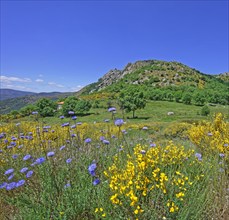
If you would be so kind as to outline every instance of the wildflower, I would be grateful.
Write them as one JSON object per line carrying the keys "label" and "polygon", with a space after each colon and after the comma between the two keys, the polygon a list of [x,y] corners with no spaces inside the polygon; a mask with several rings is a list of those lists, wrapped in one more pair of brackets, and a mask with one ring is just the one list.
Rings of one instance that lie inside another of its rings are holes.
{"label": "wildflower", "polygon": [[210,132],[209,131],[207,135],[209,136],[213,136],[214,135]]}
{"label": "wildflower", "polygon": [[90,143],[91,142],[91,138],[87,138],[86,140],[85,138],[85,143]]}
{"label": "wildflower", "polygon": [[10,169],[9,169],[5,171],[5,175],[6,175],[10,174],[14,172],[14,169],[12,168]]}
{"label": "wildflower", "polygon": [[21,186],[25,184],[25,180],[21,179],[23,180],[20,180],[17,182],[15,188],[16,186],[16,188]]}
{"label": "wildflower", "polygon": [[112,135],[111,138],[116,138],[116,136],[114,135]]}
{"label": "wildflower", "polygon": [[72,184],[68,183],[63,187],[66,188],[71,187],[71,185]]}
{"label": "wildflower", "polygon": [[146,126],[141,129],[143,130],[148,130],[148,126],[147,128]]}
{"label": "wildflower", "polygon": [[77,116],[73,116],[72,119],[72,120],[76,120],[77,118]]}
{"label": "wildflower", "polygon": [[111,143],[107,140],[103,140],[103,143],[109,145]]}
{"label": "wildflower", "polygon": [[104,122],[109,122],[110,120],[109,119],[105,119]]}
{"label": "wildflower", "polygon": [[151,143],[150,146],[151,147],[156,147],[156,144],[155,143]]}
{"label": "wildflower", "polygon": [[140,153],[142,154],[146,154],[146,151],[145,150],[141,150]]}
{"label": "wildflower", "polygon": [[28,171],[26,175],[26,178],[30,178],[33,174],[33,173],[32,169],[31,171]]}
{"label": "wildflower", "polygon": [[39,113],[37,111],[33,111],[32,114],[33,115],[37,115]]}
{"label": "wildflower", "polygon": [[106,137],[102,136],[100,138],[101,141],[105,140],[105,138]]}
{"label": "wildflower", "polygon": [[17,159],[18,157],[18,155],[12,155],[13,160],[14,159]]}
{"label": "wildflower", "polygon": [[63,119],[64,119],[64,116],[63,115],[58,118]]}
{"label": "wildflower", "polygon": [[93,164],[89,165],[88,170],[90,174],[90,175],[95,176],[95,170],[97,167],[96,163],[91,163]]}
{"label": "wildflower", "polygon": [[6,181],[5,183],[4,181],[1,185],[0,183],[0,189],[2,189],[6,187],[7,185]]}
{"label": "wildflower", "polygon": [[112,107],[108,109],[108,112],[115,112],[116,110],[116,108],[114,107]]}
{"label": "wildflower", "polygon": [[34,162],[37,164],[43,164],[41,163],[45,162],[45,158],[43,157],[39,158]]}
{"label": "wildflower", "polygon": [[31,158],[31,155],[27,154],[29,155],[24,156],[23,159],[25,161]]}
{"label": "wildflower", "polygon": [[221,153],[218,155],[222,158],[225,157],[225,154]]}
{"label": "wildflower", "polygon": [[76,134],[71,134],[71,137],[76,137]]}
{"label": "wildflower", "polygon": [[22,173],[24,173],[29,169],[26,167],[23,168],[19,171]]}
{"label": "wildflower", "polygon": [[12,182],[8,184],[7,183],[6,190],[11,190],[15,188],[16,186],[16,182]]}
{"label": "wildflower", "polygon": [[68,114],[70,115],[74,115],[75,114],[74,111],[69,111]]}
{"label": "wildflower", "polygon": [[202,155],[200,153],[196,153],[195,156],[196,157],[197,157],[200,162],[202,159]]}
{"label": "wildflower", "polygon": [[78,122],[77,125],[81,125],[82,123],[83,122]]}
{"label": "wildflower", "polygon": [[51,157],[55,155],[55,152],[52,151],[47,153],[47,157]]}
{"label": "wildflower", "polygon": [[69,122],[65,123],[60,126],[64,127],[69,126]]}
{"label": "wildflower", "polygon": [[124,122],[123,119],[116,119],[115,121],[115,125],[117,126],[121,126]]}
{"label": "wildflower", "polygon": [[62,150],[66,147],[65,146],[61,146],[59,150],[61,151]]}
{"label": "wildflower", "polygon": [[70,158],[66,160],[66,163],[71,163],[72,159]]}
{"label": "wildflower", "polygon": [[10,180],[14,177],[14,173],[12,173],[8,178],[8,180]]}
{"label": "wildflower", "polygon": [[76,125],[72,125],[71,127],[72,129],[76,128]]}
{"label": "wildflower", "polygon": [[95,186],[99,184],[100,183],[100,179],[95,179],[93,182],[94,187]]}

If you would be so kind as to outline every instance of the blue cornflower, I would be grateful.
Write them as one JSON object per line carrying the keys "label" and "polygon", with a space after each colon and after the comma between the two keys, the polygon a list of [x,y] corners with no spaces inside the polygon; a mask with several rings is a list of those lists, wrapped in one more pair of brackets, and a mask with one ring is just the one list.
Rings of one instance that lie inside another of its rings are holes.
{"label": "blue cornflower", "polygon": [[51,157],[55,155],[55,152],[52,151],[47,153],[47,157]]}
{"label": "blue cornflower", "polygon": [[77,116],[72,116],[72,120],[76,120],[77,118]]}
{"label": "blue cornflower", "polygon": [[90,175],[95,176],[95,171],[97,167],[96,163],[91,163],[93,164],[89,165],[88,170],[90,174]]}
{"label": "blue cornflower", "polygon": [[111,143],[107,140],[103,140],[103,143],[109,145]]}
{"label": "blue cornflower", "polygon": [[202,155],[200,153],[196,153],[195,156],[196,157],[197,157],[200,162],[202,159]]}
{"label": "blue cornflower", "polygon": [[86,140],[85,138],[85,143],[90,143],[91,142],[91,138],[87,138]]}
{"label": "blue cornflower", "polygon": [[45,158],[43,157],[39,158],[34,162],[37,164],[43,164],[41,163],[45,162]]}
{"label": "blue cornflower", "polygon": [[72,184],[68,183],[63,187],[66,188],[71,187],[71,185]]}
{"label": "blue cornflower", "polygon": [[121,126],[124,122],[123,119],[116,119],[115,121],[115,125],[117,126]]}
{"label": "blue cornflower", "polygon": [[66,146],[61,146],[59,149],[60,151],[64,149],[65,147]]}
{"label": "blue cornflower", "polygon": [[5,175],[6,175],[10,174],[14,172],[14,169],[12,168],[10,169],[9,169],[5,171]]}
{"label": "blue cornflower", "polygon": [[0,189],[2,189],[6,187],[7,185],[6,181],[5,183],[4,181],[1,185],[0,183]]}
{"label": "blue cornflower", "polygon": [[30,178],[33,174],[33,171],[31,170],[27,172],[26,177],[26,178]]}
{"label": "blue cornflower", "polygon": [[74,111],[69,111],[68,114],[71,115],[75,114]]}
{"label": "blue cornflower", "polygon": [[142,154],[146,154],[146,151],[145,150],[141,150],[140,153]]}
{"label": "blue cornflower", "polygon": [[14,159],[17,159],[18,157],[18,155],[14,154],[16,155],[12,155],[13,160]]}
{"label": "blue cornflower", "polygon": [[108,112],[112,112],[116,111],[116,108],[114,107],[110,107],[108,110]]}
{"label": "blue cornflower", "polygon": [[14,173],[12,173],[8,178],[8,180],[10,180],[14,177]]}
{"label": "blue cornflower", "polygon": [[71,163],[72,159],[70,158],[69,157],[66,161],[66,163]]}
{"label": "blue cornflower", "polygon": [[16,182],[12,182],[8,184],[7,183],[6,190],[11,190],[15,188],[16,186]]}
{"label": "blue cornflower", "polygon": [[24,162],[25,161],[31,158],[31,155],[29,154],[23,157]]}
{"label": "blue cornflower", "polygon": [[24,173],[29,169],[26,167],[23,168],[19,171],[22,173]]}
{"label": "blue cornflower", "polygon": [[23,179],[21,180],[20,180],[17,182],[15,188],[16,186],[16,188],[21,186],[25,184],[25,180]]}
{"label": "blue cornflower", "polygon": [[98,178],[94,180],[93,183],[94,186],[98,185],[100,182],[100,178],[99,180]]}

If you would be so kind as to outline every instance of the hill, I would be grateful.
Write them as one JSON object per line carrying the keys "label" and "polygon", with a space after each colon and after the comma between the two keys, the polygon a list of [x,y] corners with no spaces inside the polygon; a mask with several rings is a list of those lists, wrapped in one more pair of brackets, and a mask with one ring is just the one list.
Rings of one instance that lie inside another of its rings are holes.
{"label": "hill", "polygon": [[228,85],[229,77],[228,73],[221,74],[217,75],[204,74],[197,70],[181,63],[175,61],[171,62],[155,60],[146,60],[142,61],[138,61],[134,63],[129,63],[125,66],[123,70],[113,69],[108,72],[101,78],[96,82],[89,85],[83,88],[78,94],[89,94],[96,91],[109,90],[116,88],[117,92],[121,87],[132,84],[133,85],[146,85],[147,87],[160,88],[171,86],[175,87],[182,86],[191,86],[197,88],[207,88],[211,84],[222,84],[223,86]]}
{"label": "hill", "polygon": [[[33,104],[38,100],[45,97],[53,100],[57,100],[60,98],[65,98],[75,93],[68,92],[70,93],[66,93],[54,92],[47,93],[41,92],[43,93],[36,93],[28,94],[23,96],[7,99],[0,101],[0,114],[6,114],[13,110],[18,110],[23,107],[29,104]],[[20,93],[22,91],[18,91],[14,93],[17,94],[24,94],[22,93],[24,92]]]}
{"label": "hill", "polygon": [[7,99],[20,97],[28,95],[34,95],[37,93],[32,92],[22,91],[10,89],[0,89],[0,101]]}

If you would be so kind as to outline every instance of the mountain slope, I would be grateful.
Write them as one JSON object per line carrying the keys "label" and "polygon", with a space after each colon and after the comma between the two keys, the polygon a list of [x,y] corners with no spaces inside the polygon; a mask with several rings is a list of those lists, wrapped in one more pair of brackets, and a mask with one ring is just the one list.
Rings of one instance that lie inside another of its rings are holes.
{"label": "mountain slope", "polygon": [[37,94],[33,92],[22,91],[10,89],[0,89],[0,101],[3,100],[7,99],[20,97],[28,95],[33,95]]}

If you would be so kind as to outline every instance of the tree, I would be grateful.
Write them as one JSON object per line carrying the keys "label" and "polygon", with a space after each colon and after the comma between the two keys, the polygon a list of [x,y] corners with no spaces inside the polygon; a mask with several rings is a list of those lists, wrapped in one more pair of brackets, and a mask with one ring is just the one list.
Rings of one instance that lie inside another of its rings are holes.
{"label": "tree", "polygon": [[192,97],[190,93],[185,93],[182,100],[184,104],[191,104]]}
{"label": "tree", "polygon": [[62,109],[64,115],[67,116],[68,116],[68,112],[71,111],[73,111],[74,113],[75,109],[75,108],[77,104],[78,99],[74,96],[69,96],[64,102]]}
{"label": "tree", "polygon": [[34,105],[30,104],[20,109],[20,114],[21,112],[22,116],[29,116],[33,111],[37,111],[37,107]]}
{"label": "tree", "polygon": [[202,107],[201,110],[201,114],[202,116],[206,116],[210,114],[210,110],[208,106],[207,107],[206,105]]}
{"label": "tree", "polygon": [[53,116],[57,107],[57,106],[54,101],[50,100],[52,99],[44,98],[42,98],[38,100],[36,104],[39,114],[44,117],[49,116]]}
{"label": "tree", "polygon": [[135,116],[135,112],[137,109],[141,109],[145,107],[146,103],[146,98],[145,100],[144,94],[143,92],[136,89],[129,89],[131,90],[121,92],[122,95],[120,95],[122,101],[123,107],[127,112],[131,112],[132,110],[133,115],[133,119]]}
{"label": "tree", "polygon": [[85,113],[89,111],[92,105],[91,105],[90,101],[86,100],[77,100],[76,103],[76,105],[74,109],[75,112],[81,114]]}
{"label": "tree", "polygon": [[194,95],[193,99],[194,97],[194,101],[196,105],[200,105],[201,106],[202,104],[203,106],[206,101],[206,97],[203,92],[198,92]]}

